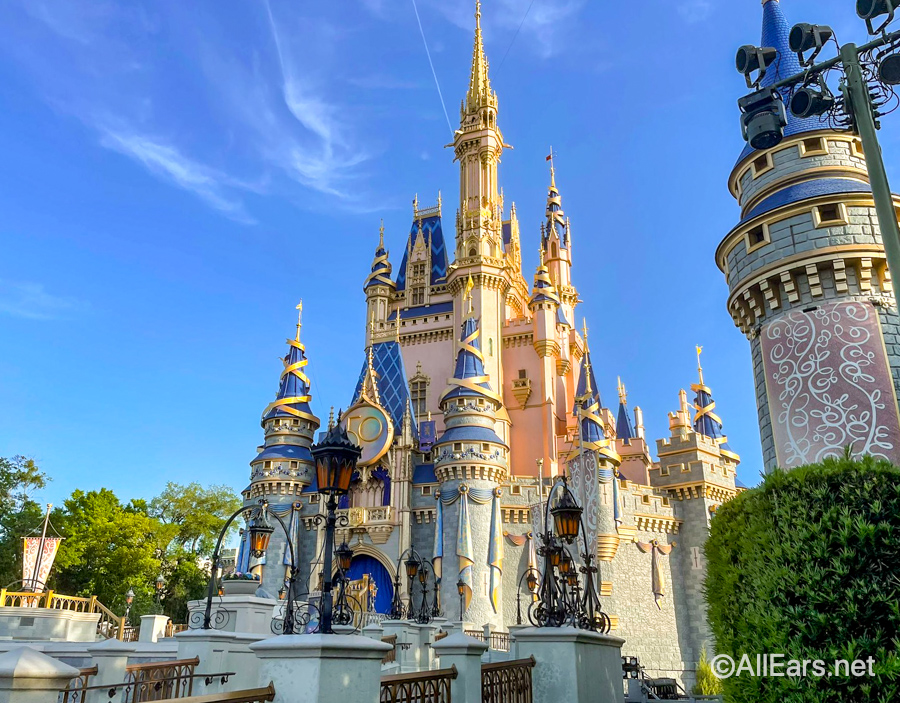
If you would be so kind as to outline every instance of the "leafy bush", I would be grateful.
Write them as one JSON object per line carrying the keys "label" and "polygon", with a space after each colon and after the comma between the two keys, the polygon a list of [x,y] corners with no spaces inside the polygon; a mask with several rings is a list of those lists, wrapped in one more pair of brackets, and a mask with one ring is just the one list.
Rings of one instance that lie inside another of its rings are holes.
{"label": "leafy bush", "polygon": [[705,646],[701,651],[696,673],[696,683],[693,687],[692,692],[695,696],[707,696],[720,695],[724,692],[721,680],[716,676],[711,666],[707,650]]}
{"label": "leafy bush", "polygon": [[864,660],[872,656],[874,676],[751,677],[747,672],[723,681],[727,701],[737,703],[842,703],[849,702],[886,703],[900,700],[900,514],[900,468],[868,457],[857,462],[846,458],[769,474],[760,486],[745,492],[721,507],[712,521],[710,536],[705,549],[708,562],[706,589],[710,620],[719,654],[727,654],[738,660],[746,653],[754,663],[758,654],[783,654],[786,660],[822,660],[831,671],[834,660]]}

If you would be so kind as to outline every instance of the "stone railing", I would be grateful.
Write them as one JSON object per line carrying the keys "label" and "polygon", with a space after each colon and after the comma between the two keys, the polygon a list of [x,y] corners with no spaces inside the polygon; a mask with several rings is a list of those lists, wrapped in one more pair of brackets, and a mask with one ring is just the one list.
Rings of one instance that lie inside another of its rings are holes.
{"label": "stone railing", "polygon": [[398,674],[381,677],[381,688],[380,703],[451,703],[451,681],[457,678],[457,670],[455,666],[447,669],[406,674]]}
{"label": "stone railing", "polygon": [[529,658],[495,663],[483,664],[481,670],[482,701],[486,703],[532,703],[532,670],[535,666],[536,661],[533,655]]}
{"label": "stone railing", "polygon": [[88,668],[81,668],[78,676],[71,680],[65,690],[60,692],[58,703],[85,703],[87,691],[90,686],[90,679],[98,674],[98,667],[96,664]]}
{"label": "stone railing", "polygon": [[99,637],[125,639],[125,618],[117,615],[99,601],[96,596],[82,597],[64,595],[56,593],[52,590],[41,592],[18,592],[0,588],[0,608],[44,608],[79,613],[99,613],[100,617],[97,626],[97,633]]}

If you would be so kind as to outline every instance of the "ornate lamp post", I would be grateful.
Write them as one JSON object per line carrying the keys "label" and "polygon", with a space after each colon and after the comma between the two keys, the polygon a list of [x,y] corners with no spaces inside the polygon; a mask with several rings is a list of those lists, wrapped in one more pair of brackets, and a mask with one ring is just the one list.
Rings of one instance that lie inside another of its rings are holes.
{"label": "ornate lamp post", "polygon": [[517,613],[517,625],[522,625],[521,600],[521,589],[522,581],[524,580],[528,589],[529,594],[533,596],[537,588],[538,580],[538,575],[535,570],[529,567],[522,575],[519,580],[517,587],[516,599]]}
{"label": "ornate lamp post", "polygon": [[466,584],[460,579],[457,583],[457,589],[460,601],[460,622],[464,621],[465,603],[465,590]]}
{"label": "ornate lamp post", "polygon": [[161,602],[163,590],[166,584],[166,581],[161,573],[157,578],[155,582],[156,595],[155,597],[157,614],[161,614],[162,610]]}
{"label": "ornate lamp post", "polygon": [[[420,624],[426,624],[430,622],[441,614],[436,598],[429,606],[428,596],[429,590],[428,586],[429,578],[435,583],[434,571],[429,562],[418,553],[412,545],[398,557],[394,585],[394,595],[388,619],[395,620],[406,618],[413,620]],[[401,576],[401,563],[404,567],[404,572],[408,580],[408,603],[404,605],[400,596]],[[421,605],[416,609],[413,596],[413,584],[418,579],[422,593]]]}
{"label": "ornate lamp post", "polygon": [[132,588],[129,588],[126,594],[126,608],[124,616],[125,623],[128,624],[129,622],[129,616],[135,594]]}
{"label": "ornate lamp post", "polygon": [[[334,534],[338,519],[336,515],[337,497],[348,493],[354,470],[362,452],[361,448],[351,442],[347,433],[340,425],[340,416],[337,423],[329,429],[324,440],[310,449],[316,463],[318,492],[327,497],[325,521],[324,576],[320,627],[319,631],[324,634],[333,634],[332,559],[334,548]],[[342,515],[344,525],[347,518]]]}
{"label": "ornate lamp post", "polygon": [[[587,543],[586,532],[582,519],[583,510],[577,503],[567,484],[566,478],[562,477],[553,488],[545,509],[546,532],[539,535],[543,543],[537,553],[544,557],[544,571],[540,589],[539,600],[530,606],[528,616],[533,625],[540,627],[559,627],[569,624],[581,629],[603,632],[609,632],[610,621],[607,615],[602,612],[596,590],[594,576],[596,572],[594,546]],[[580,535],[583,550],[580,554],[583,566],[577,567],[567,545],[575,544]],[[583,585],[579,579],[579,571],[584,577]]]}

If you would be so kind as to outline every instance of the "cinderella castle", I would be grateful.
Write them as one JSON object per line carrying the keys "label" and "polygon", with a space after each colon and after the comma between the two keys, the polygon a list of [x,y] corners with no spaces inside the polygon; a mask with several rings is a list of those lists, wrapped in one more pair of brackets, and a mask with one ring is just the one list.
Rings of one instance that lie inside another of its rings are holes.
{"label": "cinderella castle", "polygon": [[[469,82],[452,145],[460,168],[459,201],[446,232],[442,201],[427,207],[414,200],[411,226],[401,253],[390,256],[382,227],[370,271],[359,273],[368,312],[360,373],[346,409],[337,419],[363,451],[350,491],[339,507],[348,520],[335,537],[354,550],[349,577],[367,595],[366,608],[385,614],[391,605],[400,557],[411,547],[435,565],[442,608],[447,618],[505,631],[534,599],[521,576],[536,565],[537,512],[558,475],[571,475],[589,455],[596,460],[597,501],[584,509],[599,563],[599,597],[626,655],[639,657],[650,676],[673,676],[691,686],[702,649],[712,645],[703,594],[705,542],[712,514],[742,488],[735,478],[740,458],[728,442],[701,367],[689,391],[673,389],[668,435],[650,444],[639,407],[631,407],[620,381],[617,407],[603,404],[596,381],[612,372],[592,363],[587,326],[578,323],[574,238],[551,159],[545,219],[539,231],[521,234],[515,206],[504,204],[499,175],[504,144],[497,93],[492,89],[476,3],[474,49]],[[900,364],[882,341],[897,319],[857,137],[794,119],[783,144],[769,152],[743,152],[729,183],[742,207],[742,221],[721,244],[716,257],[730,284],[729,310],[753,346],[766,465],[813,458],[814,429],[802,440],[778,403],[795,402],[778,391],[777,335],[799,334],[798,316],[817,317],[809,307],[862,305],[875,321],[869,350],[882,364],[868,393],[889,430],[878,437],[896,453],[898,430],[896,398],[874,398],[877,383],[891,389]],[[276,398],[262,413],[265,442],[251,462],[251,481],[242,494],[249,505],[264,497],[293,534],[303,585],[310,594],[319,589],[324,538],[314,521],[321,511],[310,448],[324,422],[312,413],[310,370],[299,323],[288,344]],[[265,559],[253,560],[242,545],[237,568],[259,572],[266,593],[282,591],[291,557],[277,532]],[[787,45],[788,26],[778,0],[764,0],[763,44],[778,47],[784,76],[796,62]],[[522,239],[528,247],[540,243],[540,263],[529,282],[522,269]],[[851,432],[859,428],[846,416],[833,422]]]}

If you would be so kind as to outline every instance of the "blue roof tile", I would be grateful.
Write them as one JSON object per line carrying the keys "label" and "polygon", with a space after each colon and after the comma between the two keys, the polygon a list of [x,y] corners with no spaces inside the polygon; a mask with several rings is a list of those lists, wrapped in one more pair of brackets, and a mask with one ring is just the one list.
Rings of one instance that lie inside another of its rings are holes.
{"label": "blue roof tile", "polygon": [[431,244],[431,260],[432,266],[430,284],[435,285],[446,283],[447,272],[449,263],[447,251],[443,237],[441,219],[439,215],[418,219],[414,219],[410,232],[407,245],[397,276],[396,286],[398,291],[405,290],[408,255],[415,245],[419,234],[419,224],[421,223],[422,234]]}
{"label": "blue roof tile", "polygon": [[[372,355],[373,367],[377,375],[376,381],[381,404],[388,412],[394,425],[394,433],[399,433],[403,424],[403,419],[410,402],[407,378],[399,345],[396,341],[378,343],[373,346]],[[354,393],[354,400],[359,397],[368,367],[368,360],[365,360]],[[414,415],[411,415],[413,435],[417,438],[418,433]]]}
{"label": "blue roof tile", "polygon": [[412,482],[415,485],[439,483],[436,477],[433,463],[429,463],[427,464],[420,464],[414,467],[414,470]]}
{"label": "blue roof tile", "polygon": [[[425,317],[430,315],[447,314],[453,312],[453,301],[448,301],[434,304],[401,309],[400,314],[400,320],[421,317]],[[392,321],[396,319],[396,311],[390,313],[387,321]]]}
{"label": "blue roof tile", "polygon": [[624,402],[620,402],[618,412],[616,426],[616,437],[623,440],[635,438],[635,433],[630,414]]}
{"label": "blue roof tile", "polygon": [[492,429],[475,425],[463,425],[448,429],[443,433],[437,443],[442,444],[454,442],[486,442],[497,443],[507,448],[506,444]]}
{"label": "blue roof tile", "polygon": [[843,193],[871,193],[870,185],[855,180],[843,178],[821,178],[800,183],[780,190],[762,201],[743,217],[739,226],[756,217],[781,207],[819,196]]}

